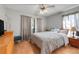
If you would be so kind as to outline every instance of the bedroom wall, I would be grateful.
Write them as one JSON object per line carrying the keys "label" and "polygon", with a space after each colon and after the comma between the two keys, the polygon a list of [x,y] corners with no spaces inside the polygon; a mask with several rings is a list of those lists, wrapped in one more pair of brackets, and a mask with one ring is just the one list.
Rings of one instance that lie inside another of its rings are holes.
{"label": "bedroom wall", "polygon": [[62,22],[62,18],[60,13],[56,13],[58,14],[55,14],[51,16],[46,17],[46,28],[50,28],[48,29],[53,28],[61,28]]}
{"label": "bedroom wall", "polygon": [[[32,17],[36,17],[35,16],[27,14],[28,13],[25,13],[18,11],[6,8],[7,13],[6,11],[7,15],[8,23],[7,21],[8,25],[7,28],[8,26],[8,31],[13,31],[15,36],[21,35],[20,34],[20,29],[21,23],[20,25],[21,21],[20,23],[21,20],[20,15],[24,15]],[[44,30],[44,25],[43,27],[44,23],[44,20],[42,20],[42,30]],[[44,18],[43,17],[43,19],[44,19]]]}
{"label": "bedroom wall", "polygon": [[6,31],[6,17],[7,19],[6,15],[6,11],[4,6],[2,5],[0,5],[0,19],[3,20],[4,20],[4,28]]}
{"label": "bedroom wall", "polygon": [[65,11],[64,11],[61,13],[59,13],[46,17],[46,28],[62,28],[62,24],[63,18],[62,20],[62,15],[75,12],[78,11],[79,11],[79,7],[76,7],[69,10]]}
{"label": "bedroom wall", "polygon": [[7,24],[7,31],[13,31],[14,32],[14,36],[16,36],[20,35],[20,16],[19,12],[14,11],[7,9],[6,8],[7,13],[6,11],[7,17],[7,21],[8,19]]}

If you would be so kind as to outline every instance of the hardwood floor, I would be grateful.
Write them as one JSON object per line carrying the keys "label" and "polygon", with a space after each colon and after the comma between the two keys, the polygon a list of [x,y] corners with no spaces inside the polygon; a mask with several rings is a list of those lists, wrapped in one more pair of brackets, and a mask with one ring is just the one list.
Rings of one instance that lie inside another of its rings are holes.
{"label": "hardwood floor", "polygon": [[63,47],[53,52],[53,54],[79,54],[79,48],[77,48],[69,46],[64,46],[66,47]]}
{"label": "hardwood floor", "polygon": [[14,54],[36,54],[40,53],[40,49],[35,45],[30,43],[31,42],[25,41],[21,41],[23,42],[20,42],[14,45],[13,55]]}
{"label": "hardwood floor", "polygon": [[[31,42],[26,41],[22,41],[20,42],[16,44],[15,44],[13,52],[13,54],[39,54],[40,53],[40,49],[35,45],[30,43]],[[62,47],[52,52],[52,54],[79,54],[79,48],[72,47],[68,45],[69,46]]]}

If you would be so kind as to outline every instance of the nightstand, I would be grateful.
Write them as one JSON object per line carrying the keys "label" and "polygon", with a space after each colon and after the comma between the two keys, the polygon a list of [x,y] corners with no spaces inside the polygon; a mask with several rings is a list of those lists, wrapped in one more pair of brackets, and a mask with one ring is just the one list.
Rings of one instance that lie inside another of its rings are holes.
{"label": "nightstand", "polygon": [[79,38],[70,38],[69,36],[69,43],[71,46],[79,48]]}

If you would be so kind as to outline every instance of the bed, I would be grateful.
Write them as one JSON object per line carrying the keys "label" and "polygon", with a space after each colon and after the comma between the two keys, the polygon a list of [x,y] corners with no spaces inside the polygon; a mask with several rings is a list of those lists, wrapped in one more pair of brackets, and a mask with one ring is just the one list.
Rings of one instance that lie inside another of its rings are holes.
{"label": "bed", "polygon": [[48,54],[48,53],[53,51],[58,48],[59,48],[64,45],[66,45],[70,42],[68,42],[68,38],[67,38],[66,34],[61,33],[47,32],[38,32],[40,33],[36,33],[32,34],[32,35],[31,39],[32,37],[31,42],[37,45],[41,50],[41,54]]}

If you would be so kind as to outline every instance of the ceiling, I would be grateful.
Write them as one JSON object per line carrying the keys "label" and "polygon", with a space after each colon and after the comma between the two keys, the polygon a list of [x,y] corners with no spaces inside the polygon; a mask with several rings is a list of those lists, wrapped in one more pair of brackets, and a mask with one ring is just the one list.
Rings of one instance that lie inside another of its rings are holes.
{"label": "ceiling", "polygon": [[[40,15],[44,16],[48,16],[52,15],[56,13],[62,12],[72,8],[78,6],[77,4],[54,4],[55,7],[51,7],[47,9],[47,13],[43,14],[40,14],[39,9],[40,11],[39,6],[39,4],[6,4],[5,7],[11,9],[19,11],[24,12],[29,14],[39,16],[37,15],[42,16]],[[54,5],[52,4],[48,4],[48,6]]]}

